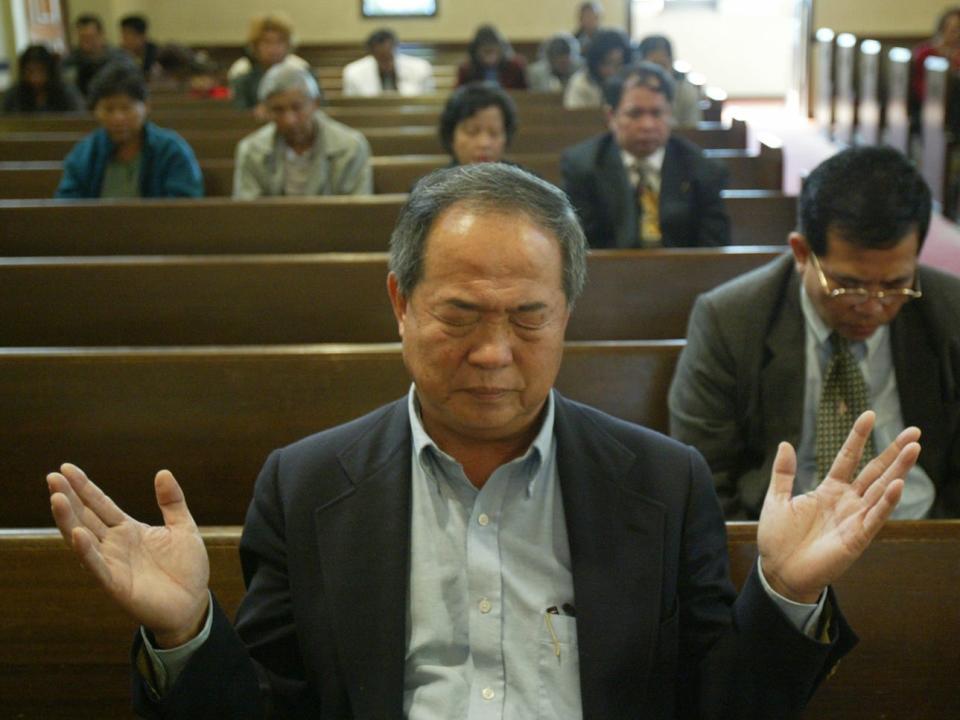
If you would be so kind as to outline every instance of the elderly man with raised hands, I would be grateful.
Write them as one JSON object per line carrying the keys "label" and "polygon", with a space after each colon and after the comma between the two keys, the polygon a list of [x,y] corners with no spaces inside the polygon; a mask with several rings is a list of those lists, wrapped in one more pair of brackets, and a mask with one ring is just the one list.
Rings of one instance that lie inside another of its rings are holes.
{"label": "elderly man with raised hands", "polygon": [[259,87],[259,96],[271,121],[243,139],[237,146],[235,162],[233,195],[234,199],[250,199],[266,196],[337,195],[359,195],[372,193],[372,173],[369,161],[371,151],[366,138],[359,132],[328,117],[318,106],[320,91],[316,81],[309,71],[286,64],[279,64],[271,68],[264,76]]}
{"label": "elderly man with raised hands", "polygon": [[759,530],[760,560],[738,597],[729,578],[724,525],[707,467],[695,450],[565,398],[552,389],[563,354],[565,327],[585,279],[586,244],[574,212],[560,190],[512,166],[485,163],[438,171],[417,184],[394,229],[387,285],[413,384],[408,395],[350,423],[318,434],[272,453],[258,479],[239,548],[248,589],[233,626],[207,590],[209,561],[177,481],[165,470],[155,475],[156,494],[166,525],[151,528],[128,517],[72,464],[48,476],[53,514],[63,535],[111,596],[143,626],[135,646],[137,711],[151,717],[410,718],[784,718],[796,713],[854,639],[828,586],[858,558],[898,501],[903,477],[919,454],[917,429],[908,429],[854,478],[872,416],[863,414],[823,484],[809,495],[790,497],[796,458],[790,445],[781,445]]}

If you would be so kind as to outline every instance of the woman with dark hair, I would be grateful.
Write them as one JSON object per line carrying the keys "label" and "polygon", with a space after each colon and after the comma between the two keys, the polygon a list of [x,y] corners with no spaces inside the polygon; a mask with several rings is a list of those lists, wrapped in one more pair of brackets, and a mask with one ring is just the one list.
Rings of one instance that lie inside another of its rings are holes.
{"label": "woman with dark hair", "polygon": [[106,65],[91,81],[88,92],[89,104],[100,127],[77,143],[64,161],[62,178],[56,193],[57,198],[199,197],[203,195],[203,178],[192,149],[182,137],[173,131],[159,127],[148,121],[147,86],[140,69],[126,60]]}
{"label": "woman with dark hair", "polygon": [[500,162],[514,135],[517,127],[516,108],[511,98],[496,84],[484,82],[474,82],[457,89],[449,98],[440,119],[439,133],[442,145],[451,157],[451,165],[462,165],[480,162]]}
{"label": "woman with dark hair", "polygon": [[515,55],[509,43],[493,25],[484,25],[479,27],[468,48],[469,58],[460,65],[458,71],[458,87],[474,81],[483,81],[494,82],[505,88],[516,89],[526,89],[525,62],[522,56]]}
{"label": "woman with dark hair", "polygon": [[55,112],[69,112],[83,110],[83,100],[76,88],[62,80],[60,70],[59,58],[42,45],[31,45],[24,50],[19,59],[18,66],[18,82],[9,88],[4,98],[3,109],[5,113]]}
{"label": "woman with dark hair", "polygon": [[577,108],[602,107],[604,103],[602,88],[604,82],[618,72],[622,67],[630,62],[631,48],[626,34],[619,30],[605,29],[596,33],[585,55],[585,66],[574,74],[567,85],[564,95],[564,108]]}

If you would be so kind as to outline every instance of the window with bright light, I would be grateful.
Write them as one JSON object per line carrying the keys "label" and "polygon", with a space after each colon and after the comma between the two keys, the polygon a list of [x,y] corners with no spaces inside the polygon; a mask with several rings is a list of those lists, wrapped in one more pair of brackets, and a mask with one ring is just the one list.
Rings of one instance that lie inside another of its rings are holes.
{"label": "window with bright light", "polygon": [[438,0],[361,0],[361,9],[363,17],[434,17],[437,13]]}

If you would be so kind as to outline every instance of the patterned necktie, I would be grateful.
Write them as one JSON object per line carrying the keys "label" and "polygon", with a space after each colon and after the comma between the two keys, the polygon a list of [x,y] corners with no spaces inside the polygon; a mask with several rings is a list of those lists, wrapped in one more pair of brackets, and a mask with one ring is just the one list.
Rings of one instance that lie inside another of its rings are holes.
{"label": "patterned necktie", "polygon": [[639,213],[639,237],[641,247],[658,247],[662,245],[662,241],[659,217],[659,190],[650,177],[642,162],[638,162],[636,168],[639,175],[637,186],[637,201]]}
{"label": "patterned necktie", "polygon": [[[816,436],[815,449],[818,477],[821,482],[826,477],[835,458],[855,421],[867,408],[867,387],[856,360],[850,351],[848,341],[834,332],[829,337],[833,352],[826,371],[816,418]],[[866,443],[857,472],[875,455],[872,433]]]}

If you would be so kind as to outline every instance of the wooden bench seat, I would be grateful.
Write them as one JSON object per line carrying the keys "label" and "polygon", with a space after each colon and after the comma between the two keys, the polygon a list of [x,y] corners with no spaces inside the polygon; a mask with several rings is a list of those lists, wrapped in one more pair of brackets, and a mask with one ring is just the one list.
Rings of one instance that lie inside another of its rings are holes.
{"label": "wooden bench seat", "polygon": [[[386,251],[395,220],[407,195],[379,195],[363,197],[280,197],[241,202],[220,198],[182,199],[57,201],[52,199],[30,200],[0,200],[0,256],[245,254],[250,253],[286,254],[297,253]],[[724,191],[724,202],[730,216],[734,245],[770,245],[783,243],[795,222],[796,198],[773,191]]]}
{"label": "wooden bench seat", "polygon": [[[860,560],[835,587],[842,610],[862,640],[818,690],[802,719],[807,720],[953,720],[960,715],[960,695],[955,690],[955,672],[960,663],[960,615],[956,608],[956,588],[960,578],[960,524],[954,521],[890,522]],[[0,690],[5,712],[12,718],[55,720],[110,720],[129,717],[129,647],[136,626],[107,599],[55,531],[0,531],[0,603]],[[232,617],[243,594],[237,548],[240,530],[237,526],[202,529],[211,564],[211,588]],[[752,523],[728,524],[728,545],[734,582],[740,587],[756,556],[756,525]],[[150,478],[137,478],[149,486]]]}
{"label": "wooden bench seat", "polygon": [[[394,342],[399,336],[386,291],[387,259],[384,253],[361,254],[48,258],[16,258],[0,260],[0,347],[227,345]],[[779,247],[672,250],[596,251],[590,254],[587,288],[575,307],[567,332],[568,340],[633,340],[685,338],[688,314],[697,295],[779,256]]]}
{"label": "wooden bench seat", "polygon": [[[0,132],[0,162],[16,162],[45,160],[61,161],[87,132],[74,129],[45,130],[29,128]],[[363,133],[370,143],[374,156],[435,154],[443,152],[436,127],[398,127],[364,128]],[[556,153],[599,132],[593,128],[585,128],[574,125],[558,127],[536,126],[522,126],[514,139],[510,151],[518,154]],[[193,148],[198,158],[220,159],[233,157],[237,143],[249,132],[249,128],[201,129],[183,129],[182,135]],[[717,123],[702,123],[695,127],[674,129],[675,133],[706,149],[726,149],[743,150],[746,146],[746,128],[744,123],[735,120],[730,126]]]}
{"label": "wooden bench seat", "polygon": [[[0,437],[4,437],[0,473],[9,491],[0,508],[0,527],[37,527],[51,524],[44,475],[67,460],[86,468],[113,497],[122,498],[128,511],[143,519],[156,519],[151,479],[160,467],[169,467],[183,484],[198,524],[241,524],[255,478],[269,451],[312,433],[350,420],[405,394],[410,386],[398,344],[227,348],[95,349],[0,349]],[[635,422],[665,431],[667,423],[666,394],[682,340],[614,343],[568,343],[557,386],[564,394]]]}

